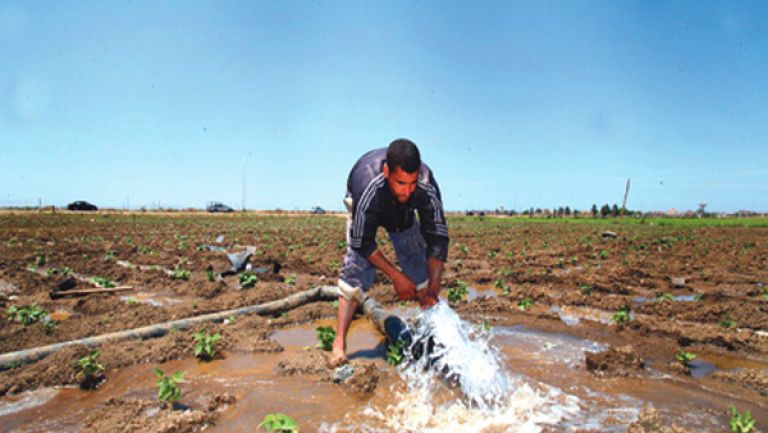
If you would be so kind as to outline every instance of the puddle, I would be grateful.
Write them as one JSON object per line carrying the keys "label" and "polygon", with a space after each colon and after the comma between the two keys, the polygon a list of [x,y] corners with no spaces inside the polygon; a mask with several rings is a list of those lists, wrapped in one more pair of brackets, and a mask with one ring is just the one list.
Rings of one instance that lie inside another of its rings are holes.
{"label": "puddle", "polygon": [[[350,360],[363,358],[373,360],[380,360],[383,366],[385,363],[384,358],[386,350],[384,339],[378,332],[370,321],[361,318],[353,321],[348,331],[347,342],[347,355]],[[325,319],[316,321],[310,324],[278,330],[272,333],[270,338],[276,341],[286,349],[302,350],[306,348],[313,348],[318,344],[316,328],[322,326],[329,326],[335,329],[336,319]]]}
{"label": "puddle", "polygon": [[0,417],[8,415],[22,411],[36,406],[40,406],[55,396],[60,390],[53,388],[44,388],[38,390],[22,393],[18,395],[3,398],[2,403],[0,406]]}
{"label": "puddle", "polygon": [[[671,300],[674,302],[695,302],[700,295],[698,294],[690,294],[686,295],[681,295],[673,296]],[[640,305],[651,302],[661,302],[661,300],[655,297],[647,297],[637,296],[639,297],[634,297],[630,300],[636,305]]]}
{"label": "puddle", "polygon": [[468,287],[467,301],[470,302],[474,301],[476,299],[489,297],[487,298],[494,298],[498,296],[498,294],[495,290],[491,289],[480,289],[472,287]]}
{"label": "puddle", "polygon": [[[589,320],[605,324],[611,324],[612,319],[614,312],[611,312],[594,308],[574,306],[564,306],[552,305],[550,311],[557,314],[564,323],[570,326],[576,325],[580,323],[580,320]],[[630,317],[634,320],[634,313],[630,311]]]}
{"label": "puddle", "polygon": [[[142,364],[106,372],[108,379],[98,390],[89,392],[74,388],[44,389],[16,396],[0,398],[0,430],[28,433],[45,432],[76,432],[95,407],[114,397],[155,400],[157,392],[152,368],[157,366],[167,373],[182,370],[187,372],[181,402],[194,408],[201,408],[215,395],[226,392],[237,396],[237,402],[223,411],[216,424],[205,429],[212,432],[253,432],[266,413],[283,412],[295,418],[303,430],[331,433],[360,432],[478,432],[573,433],[579,431],[624,432],[644,405],[652,403],[664,418],[697,432],[720,432],[727,424],[727,408],[733,403],[742,410],[750,410],[760,426],[768,424],[768,404],[764,401],[745,401],[696,386],[696,381],[656,376],[598,379],[583,367],[585,352],[606,349],[592,340],[520,326],[492,328],[486,335],[507,375],[508,392],[501,394],[501,405],[488,412],[465,400],[459,390],[437,380],[429,402],[415,389],[408,389],[405,373],[400,377],[384,361],[382,338],[367,320],[359,318],[353,322],[348,335],[349,357],[373,360],[378,369],[391,372],[383,375],[377,391],[368,399],[345,392],[335,384],[316,381],[306,376],[280,376],[274,372],[278,361],[300,354],[304,347],[316,345],[315,327],[334,326],[336,320],[328,319],[275,331],[271,337],[285,347],[285,352],[271,354],[225,353],[225,358],[206,363],[188,359],[160,364]],[[702,356],[700,361],[722,369],[766,367],[752,361]],[[477,364],[478,355],[465,358],[480,377],[492,369]]]}
{"label": "puddle", "polygon": [[129,295],[124,295],[120,296],[121,300],[128,303],[134,302],[148,304],[157,307],[161,307],[186,303],[194,301],[192,300],[187,300],[163,296],[155,293],[145,292],[136,292]]}

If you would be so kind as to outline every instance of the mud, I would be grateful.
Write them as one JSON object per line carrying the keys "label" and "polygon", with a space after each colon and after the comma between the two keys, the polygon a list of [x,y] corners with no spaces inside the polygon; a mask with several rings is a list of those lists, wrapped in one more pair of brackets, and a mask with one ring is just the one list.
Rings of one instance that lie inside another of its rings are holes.
{"label": "mud", "polygon": [[[635,380],[658,387],[660,377],[672,378],[693,390],[685,395],[697,403],[684,410],[727,424],[727,398],[713,400],[707,395],[730,396],[735,403],[750,402],[754,414],[768,413],[765,373],[768,369],[768,301],[763,294],[768,281],[768,229],[761,227],[686,227],[605,222],[578,224],[453,218],[449,223],[452,240],[442,287],[461,279],[471,287],[469,299],[456,303],[455,308],[466,320],[510,331],[515,345],[533,337],[513,327],[522,325],[527,331],[566,336],[573,340],[546,340],[560,346],[548,349],[523,344],[528,352],[513,352],[512,366],[535,376],[513,357],[540,354],[567,358],[569,362],[549,368],[584,371],[583,386],[604,387],[604,380]],[[57,326],[47,331],[38,323],[28,325],[0,320],[0,349],[2,353],[279,299],[319,284],[335,283],[344,250],[344,219],[335,217],[119,215],[1,214],[0,219],[0,306],[36,304],[45,309]],[[313,333],[305,330],[334,324],[335,306],[319,302],[273,317],[241,318],[207,326],[207,331],[223,333],[221,350],[236,356],[271,357],[306,354],[319,364]],[[102,346],[100,362],[108,369],[106,387],[117,370],[192,359],[193,335],[200,327],[145,341],[132,341]],[[13,396],[51,386],[78,384],[74,364],[91,349],[73,347],[32,364],[0,372],[0,395]],[[360,383],[347,389],[319,378],[328,375],[328,370],[283,378],[296,388],[304,381],[354,394],[380,395],[385,378],[384,347],[375,333],[352,327],[350,338],[361,338],[348,350],[353,363],[361,364]],[[230,267],[224,253],[197,247],[215,243],[232,252],[244,246],[254,246],[253,268],[271,268],[276,261],[282,266],[279,274],[258,273],[259,282],[252,289],[238,290],[237,276],[209,279],[206,270],[225,271]],[[134,292],[51,300],[47,292],[60,281],[65,267],[87,278],[98,276],[135,288]],[[379,273],[370,294],[392,308],[401,306],[386,279]],[[673,359],[679,347],[696,354],[700,363],[687,372]],[[653,401],[664,425],[671,415],[683,411],[670,400]],[[630,306],[632,320],[621,325],[611,321],[618,308]],[[156,267],[173,270],[177,266],[190,272],[189,279],[176,279]],[[591,352],[574,341],[591,341],[602,348]],[[382,233],[380,249],[393,258],[391,247]],[[615,239],[600,236],[605,229],[618,233]],[[640,413],[618,418],[627,425]],[[42,255],[45,265],[28,270]],[[364,381],[379,372],[376,386]],[[519,302],[529,299],[532,306],[520,310]],[[231,405],[235,408],[250,404],[239,399]],[[647,401],[643,392],[634,390],[638,400]],[[208,416],[205,404],[194,409]],[[573,342],[574,353],[561,350]],[[125,402],[127,414],[137,405]],[[685,285],[676,284],[672,277],[685,279]],[[118,259],[138,266],[121,266]],[[312,416],[314,429],[322,423]],[[621,390],[603,389],[610,394]]]}

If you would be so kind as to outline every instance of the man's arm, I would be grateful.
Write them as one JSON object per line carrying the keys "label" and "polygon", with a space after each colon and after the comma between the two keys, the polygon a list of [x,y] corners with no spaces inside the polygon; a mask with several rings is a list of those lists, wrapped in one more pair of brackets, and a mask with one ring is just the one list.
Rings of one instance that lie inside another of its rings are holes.
{"label": "man's arm", "polygon": [[371,254],[367,258],[372,265],[383,272],[391,279],[400,300],[411,300],[416,296],[415,285],[408,277],[394,266],[383,254],[380,250],[377,249]]}
{"label": "man's arm", "polygon": [[428,262],[429,282],[427,288],[417,292],[417,297],[422,308],[423,309],[427,309],[438,303],[441,277],[444,266],[444,262],[434,257],[429,257]]}

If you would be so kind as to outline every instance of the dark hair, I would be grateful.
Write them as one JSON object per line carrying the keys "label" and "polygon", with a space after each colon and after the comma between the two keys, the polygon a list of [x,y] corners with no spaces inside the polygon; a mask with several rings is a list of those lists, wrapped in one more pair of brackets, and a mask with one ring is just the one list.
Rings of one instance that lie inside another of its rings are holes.
{"label": "dark hair", "polygon": [[397,167],[407,173],[413,173],[420,169],[421,163],[419,150],[413,142],[407,139],[401,138],[393,141],[389,146],[387,152],[387,165],[392,172]]}

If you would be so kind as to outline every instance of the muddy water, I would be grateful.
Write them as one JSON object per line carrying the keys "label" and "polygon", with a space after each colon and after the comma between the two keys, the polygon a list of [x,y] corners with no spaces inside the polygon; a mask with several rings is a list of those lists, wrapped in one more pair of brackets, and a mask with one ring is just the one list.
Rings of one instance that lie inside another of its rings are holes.
{"label": "muddy water", "polygon": [[[544,332],[522,326],[492,328],[490,341],[503,352],[504,361],[517,387],[510,400],[510,410],[536,411],[540,406],[558,417],[548,431],[567,432],[592,429],[599,431],[624,432],[644,404],[652,403],[666,419],[695,431],[714,432],[727,429],[726,409],[732,404],[752,412],[760,426],[768,425],[768,403],[764,401],[741,401],[736,395],[723,395],[704,386],[700,380],[672,378],[650,371],[640,378],[597,379],[583,368],[584,352],[604,350],[598,343],[562,334]],[[280,360],[297,354],[316,343],[315,327],[333,325],[333,319],[276,331],[272,337],[286,348],[285,352],[274,354],[227,353],[225,358],[206,363],[191,359],[169,362],[158,366],[167,373],[179,370],[187,371],[182,403],[199,409],[214,395],[229,391],[238,401],[223,412],[216,425],[205,430],[217,432],[253,432],[265,414],[273,412],[288,413],[300,423],[303,431],[349,432],[404,431],[392,427],[391,419],[430,418],[424,431],[480,431],[489,426],[469,408],[458,409],[449,401],[461,399],[454,390],[446,389],[432,411],[420,411],[397,399],[406,396],[403,381],[394,374],[384,374],[375,395],[367,400],[346,393],[336,385],[306,377],[286,377],[275,374],[275,367]],[[107,373],[108,381],[97,391],[87,392],[75,388],[47,389],[0,399],[0,431],[35,432],[76,432],[92,409],[112,397],[156,398],[155,377],[151,370],[155,365],[143,364]],[[354,321],[348,338],[350,358],[373,360],[381,370],[392,372],[383,360],[384,349],[381,337],[367,320]],[[745,362],[710,357],[703,360],[721,368],[745,367]],[[524,428],[505,428],[497,431],[542,431],[535,422]]]}

